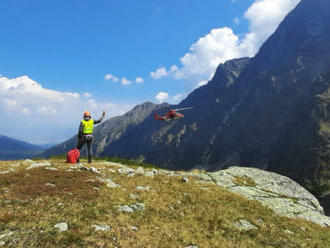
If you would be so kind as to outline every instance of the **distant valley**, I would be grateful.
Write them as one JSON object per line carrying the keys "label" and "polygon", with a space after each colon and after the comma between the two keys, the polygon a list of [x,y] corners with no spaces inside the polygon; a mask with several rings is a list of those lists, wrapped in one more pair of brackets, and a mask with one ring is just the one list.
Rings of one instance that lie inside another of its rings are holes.
{"label": "distant valley", "polygon": [[47,147],[38,146],[30,144],[26,142],[15,139],[2,135],[0,135],[0,160],[6,160],[21,159],[34,157],[41,153],[41,152],[47,148]]}

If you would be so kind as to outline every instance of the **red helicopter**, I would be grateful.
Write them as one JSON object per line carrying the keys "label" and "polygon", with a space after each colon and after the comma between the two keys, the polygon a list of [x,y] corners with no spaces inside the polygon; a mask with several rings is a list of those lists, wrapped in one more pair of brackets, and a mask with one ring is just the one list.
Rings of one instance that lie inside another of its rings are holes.
{"label": "red helicopter", "polygon": [[154,114],[154,118],[157,120],[163,120],[168,121],[181,119],[185,116],[184,115],[176,111],[188,110],[193,109],[193,107],[185,108],[172,109],[172,108],[167,107],[164,109],[169,109],[169,110],[164,116],[160,116],[156,113]]}

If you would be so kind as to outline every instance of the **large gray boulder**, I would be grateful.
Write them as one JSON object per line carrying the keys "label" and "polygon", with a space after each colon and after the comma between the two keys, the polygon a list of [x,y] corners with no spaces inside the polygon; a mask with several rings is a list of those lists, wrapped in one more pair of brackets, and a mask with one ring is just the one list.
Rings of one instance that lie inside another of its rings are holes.
{"label": "large gray boulder", "polygon": [[291,218],[302,218],[322,226],[330,226],[330,217],[324,215],[323,209],[316,198],[309,192],[297,183],[287,177],[274,173],[255,168],[235,167],[230,167],[229,169],[203,174],[197,174],[193,177],[202,182],[212,182],[230,191],[244,196],[252,200],[256,200],[260,202],[265,206],[269,207],[277,214]]}

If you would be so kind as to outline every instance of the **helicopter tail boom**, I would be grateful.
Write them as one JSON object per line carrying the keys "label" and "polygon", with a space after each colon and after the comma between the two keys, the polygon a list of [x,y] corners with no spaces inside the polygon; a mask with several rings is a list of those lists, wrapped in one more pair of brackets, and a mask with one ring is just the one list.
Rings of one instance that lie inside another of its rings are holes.
{"label": "helicopter tail boom", "polygon": [[156,120],[164,120],[164,117],[160,116],[156,113],[155,112],[154,117]]}

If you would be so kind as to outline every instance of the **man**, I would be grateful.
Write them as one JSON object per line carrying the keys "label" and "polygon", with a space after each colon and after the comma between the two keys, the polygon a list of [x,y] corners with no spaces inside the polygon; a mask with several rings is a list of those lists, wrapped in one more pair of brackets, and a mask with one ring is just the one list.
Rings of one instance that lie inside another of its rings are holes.
{"label": "man", "polygon": [[[86,111],[84,113],[84,118],[81,122],[79,127],[78,138],[78,143],[76,148],[80,151],[84,144],[87,144],[88,156],[88,163],[92,163],[92,148],[93,134],[94,124],[98,124],[102,122],[105,116],[105,111],[102,112],[102,116],[101,118],[97,120],[93,120],[91,117],[90,112]],[[79,163],[79,158],[77,162]]]}

